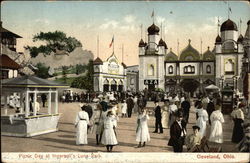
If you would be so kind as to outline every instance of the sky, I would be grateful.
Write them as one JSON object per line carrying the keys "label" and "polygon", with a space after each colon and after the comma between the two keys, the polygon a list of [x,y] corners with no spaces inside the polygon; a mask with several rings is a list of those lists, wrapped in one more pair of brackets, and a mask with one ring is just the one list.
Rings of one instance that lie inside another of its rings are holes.
{"label": "sky", "polygon": [[[228,4],[231,9],[232,13],[229,14],[230,19],[234,21],[239,27],[240,18],[242,20],[241,27],[241,32],[244,36],[246,30],[247,22],[250,18],[250,6],[248,2],[244,1],[230,1],[229,3],[224,1],[168,1],[137,1],[133,2],[129,1],[90,1],[86,2],[80,1],[43,1],[25,1],[5,1],[1,3],[1,20],[3,23],[3,27],[23,37],[17,41],[17,51],[24,52],[24,46],[29,45],[39,45],[32,41],[33,36],[41,31],[46,32],[59,30],[65,32],[67,36],[71,36],[81,41],[83,48],[92,51],[95,57],[97,57],[97,39],[99,35],[99,56],[102,60],[106,60],[113,52],[113,48],[108,47],[114,35],[114,52],[118,59],[122,62],[122,45],[123,47],[123,62],[128,65],[137,65],[139,60],[138,53],[138,44],[141,38],[145,40],[147,28],[153,23],[152,13],[154,10],[154,22],[161,30],[160,34],[167,44],[169,53],[171,47],[173,52],[177,54],[177,40],[179,40],[179,54],[188,44],[188,39],[191,39],[191,45],[200,52],[204,53],[208,47],[213,48],[218,29],[218,17],[221,24],[228,19]],[[141,31],[141,23],[143,26]]]}

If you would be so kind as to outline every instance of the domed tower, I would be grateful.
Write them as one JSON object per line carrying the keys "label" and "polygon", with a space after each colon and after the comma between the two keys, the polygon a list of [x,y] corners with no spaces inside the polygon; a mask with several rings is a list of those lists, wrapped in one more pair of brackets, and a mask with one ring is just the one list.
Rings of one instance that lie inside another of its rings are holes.
{"label": "domed tower", "polygon": [[145,49],[146,43],[142,40],[144,39],[141,39],[138,46],[139,48],[139,55],[144,55],[145,53]]}
{"label": "domed tower", "polygon": [[159,43],[158,44],[158,54],[166,54],[167,46],[166,42],[164,41],[162,40],[164,39],[160,39]]}
{"label": "domed tower", "polygon": [[141,91],[145,89],[146,88],[150,91],[152,91],[159,88],[164,90],[164,57],[166,53],[167,47],[166,43],[162,39],[158,39],[160,38],[159,33],[160,30],[158,26],[157,27],[154,23],[147,29],[148,33],[148,42],[147,44],[141,39],[139,43],[139,90]]}
{"label": "domed tower", "polygon": [[160,31],[159,27],[157,26],[153,23],[150,27],[149,26],[147,30],[148,32],[148,39],[149,51],[153,51],[157,49],[157,45],[160,39],[159,35],[159,31]]}
{"label": "domed tower", "polygon": [[218,34],[215,41],[215,52],[217,53],[221,53],[222,49],[221,51],[222,40],[220,36]]}
{"label": "domed tower", "polygon": [[238,32],[237,25],[231,20],[229,19],[222,24],[220,29],[222,41],[223,42],[230,39],[236,41],[237,41],[238,36]]}
{"label": "domed tower", "polygon": [[243,38],[242,34],[240,34],[237,41],[238,48],[238,52],[241,53],[245,52],[244,51],[243,44]]}

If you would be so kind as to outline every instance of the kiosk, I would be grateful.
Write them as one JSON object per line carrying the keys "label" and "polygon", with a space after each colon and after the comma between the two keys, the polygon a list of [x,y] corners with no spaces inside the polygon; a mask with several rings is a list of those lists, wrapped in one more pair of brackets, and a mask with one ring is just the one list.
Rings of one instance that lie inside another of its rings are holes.
{"label": "kiosk", "polygon": [[[35,76],[23,76],[21,77],[6,79],[2,80],[2,88],[1,95],[5,100],[4,105],[1,109],[1,135],[13,136],[24,137],[29,137],[47,133],[54,132],[58,130],[58,123],[60,115],[58,111],[58,88],[66,88],[69,86],[48,80],[39,78]],[[13,112],[13,109],[8,108],[7,101],[7,97],[16,92],[20,97],[20,107],[17,113]],[[39,94],[47,94],[47,106],[44,112],[42,113],[37,110],[39,104],[37,100]]]}

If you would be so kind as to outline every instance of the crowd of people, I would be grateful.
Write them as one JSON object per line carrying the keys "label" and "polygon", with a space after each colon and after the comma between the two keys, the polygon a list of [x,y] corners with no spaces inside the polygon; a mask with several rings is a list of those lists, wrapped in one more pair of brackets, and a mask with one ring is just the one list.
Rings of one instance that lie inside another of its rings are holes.
{"label": "crowd of people", "polygon": [[[149,113],[153,111],[155,122],[155,130],[152,132],[162,134],[165,128],[170,128],[170,137],[167,144],[173,147],[174,152],[183,152],[183,146],[186,145],[187,151],[194,152],[198,150],[197,146],[201,145],[202,139],[208,137],[208,141],[213,143],[219,146],[223,141],[223,128],[224,118],[221,110],[221,100],[211,97],[205,95],[197,99],[194,103],[196,118],[196,124],[192,126],[193,130],[193,133],[188,133],[186,128],[189,121],[190,110],[192,102],[186,93],[180,96],[176,94],[170,95],[171,94],[166,94],[159,98],[155,95],[154,102],[155,106],[153,110],[147,107],[148,98],[146,94],[139,93],[135,94],[129,93],[125,93],[122,97],[115,93],[109,93],[105,94],[101,94],[97,95],[93,98],[94,104],[81,105],[81,111],[77,114],[75,124],[77,133],[76,142],[77,145],[88,144],[87,137],[88,133],[96,133],[96,145],[102,144],[106,146],[108,152],[112,151],[114,146],[118,144],[118,140],[116,130],[118,124],[119,118],[131,118],[132,114],[137,114],[137,121],[135,122],[136,128],[136,135],[135,139],[138,144],[137,148],[145,147],[150,140],[150,135],[148,125],[148,121],[150,117]],[[232,142],[239,143],[245,139],[243,127],[244,117],[242,108],[245,107],[244,102],[239,101],[235,104],[235,108],[231,115],[234,125],[232,136]],[[163,106],[158,105],[160,101],[164,102]],[[208,134],[207,125],[210,125],[210,130]]]}

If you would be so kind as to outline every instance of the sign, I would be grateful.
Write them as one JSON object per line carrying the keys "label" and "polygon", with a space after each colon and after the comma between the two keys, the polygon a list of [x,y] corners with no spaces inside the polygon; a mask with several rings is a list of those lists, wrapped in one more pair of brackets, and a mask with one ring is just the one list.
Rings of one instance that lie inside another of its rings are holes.
{"label": "sign", "polygon": [[144,85],[158,85],[159,81],[158,83],[158,80],[144,80]]}

